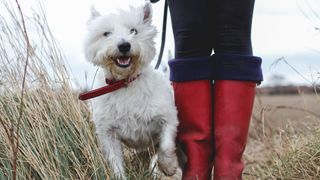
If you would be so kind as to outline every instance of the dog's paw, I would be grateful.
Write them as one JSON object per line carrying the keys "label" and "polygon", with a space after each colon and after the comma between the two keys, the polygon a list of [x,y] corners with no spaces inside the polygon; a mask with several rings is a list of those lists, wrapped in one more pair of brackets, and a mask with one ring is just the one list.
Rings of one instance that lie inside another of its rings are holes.
{"label": "dog's paw", "polygon": [[174,152],[172,153],[159,153],[158,156],[158,166],[161,171],[167,176],[172,176],[176,173],[178,166],[178,162],[176,154]]}

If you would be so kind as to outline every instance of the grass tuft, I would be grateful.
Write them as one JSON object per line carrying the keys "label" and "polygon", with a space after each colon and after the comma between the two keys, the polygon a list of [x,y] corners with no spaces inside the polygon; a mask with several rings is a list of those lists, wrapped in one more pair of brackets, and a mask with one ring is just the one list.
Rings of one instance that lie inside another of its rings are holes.
{"label": "grass tuft", "polygon": [[[90,112],[87,105],[78,100],[73,88],[75,83],[71,82],[63,55],[58,44],[51,33],[45,17],[45,11],[41,3],[37,4],[40,11],[28,17],[25,22],[18,15],[20,9],[14,8],[15,6],[5,1],[1,1],[2,8],[7,10],[6,17],[0,16],[0,57],[0,79],[1,83],[0,90],[0,179],[107,179],[109,172],[100,152],[94,132],[94,126],[90,118]],[[18,152],[15,156],[14,149],[18,139]],[[17,175],[14,174],[14,163],[17,163]],[[21,104],[23,108],[23,114],[19,113]],[[22,72],[27,69],[25,79]],[[24,24],[32,30],[24,28]],[[20,96],[22,91],[25,96]],[[24,43],[28,40],[29,44]]]}

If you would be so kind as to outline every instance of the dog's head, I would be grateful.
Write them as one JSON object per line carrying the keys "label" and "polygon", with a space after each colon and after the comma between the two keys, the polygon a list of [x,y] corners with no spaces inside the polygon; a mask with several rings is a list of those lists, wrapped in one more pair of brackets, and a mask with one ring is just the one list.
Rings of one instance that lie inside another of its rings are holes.
{"label": "dog's head", "polygon": [[113,79],[121,79],[126,78],[135,74],[139,74],[142,69],[148,65],[154,57],[156,53],[154,39],[157,33],[155,26],[151,25],[152,11],[150,2],[145,4],[146,5],[135,8],[131,6],[129,10],[119,10],[117,14],[102,15],[92,7],[91,12],[91,17],[88,23],[88,33],[85,42],[84,48],[86,59],[95,65],[101,67],[105,70],[107,77]]}

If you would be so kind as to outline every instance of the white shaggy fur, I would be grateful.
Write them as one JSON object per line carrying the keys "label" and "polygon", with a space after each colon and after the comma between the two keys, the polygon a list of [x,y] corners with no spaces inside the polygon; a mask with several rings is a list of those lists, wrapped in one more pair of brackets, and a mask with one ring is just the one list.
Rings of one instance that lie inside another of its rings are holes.
{"label": "white shaggy fur", "polygon": [[[143,7],[136,8],[132,8],[128,11],[118,11],[120,13],[103,16],[94,9],[92,9],[92,16],[88,23],[88,34],[85,41],[85,55],[88,61],[99,67],[104,71],[97,76],[98,86],[105,86],[105,78],[116,80],[127,78],[128,79],[137,78],[125,87],[105,95],[93,99],[92,103],[93,109],[93,118],[96,128],[96,132],[106,158],[113,169],[115,174],[118,178],[125,179],[122,149],[122,143],[127,145],[140,151],[154,145],[159,148],[157,152],[159,169],[163,171],[166,175],[173,175],[176,171],[178,165],[175,150],[175,140],[178,122],[177,113],[174,102],[172,87],[167,79],[159,72],[153,69],[150,63],[155,55],[155,49],[153,40],[157,33],[155,28],[151,23],[151,17],[152,13],[150,4],[146,3]],[[132,61],[128,67],[118,67],[117,62],[122,56],[129,57]],[[118,46],[124,43],[128,43],[132,46],[128,52],[121,52]]]}

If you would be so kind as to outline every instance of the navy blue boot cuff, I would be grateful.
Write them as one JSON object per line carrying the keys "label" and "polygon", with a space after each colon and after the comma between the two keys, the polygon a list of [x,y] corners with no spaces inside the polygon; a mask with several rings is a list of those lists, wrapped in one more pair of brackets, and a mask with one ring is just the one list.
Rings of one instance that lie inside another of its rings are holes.
{"label": "navy blue boot cuff", "polygon": [[169,61],[170,73],[170,80],[176,82],[182,81],[205,80],[234,80],[251,81],[259,83],[263,80],[261,65],[262,61],[260,57],[246,55],[224,54],[216,54],[209,57],[199,57],[178,59],[174,59]]}
{"label": "navy blue boot cuff", "polygon": [[247,55],[225,54],[215,54],[211,56],[212,66],[212,76],[214,80],[233,80],[252,81],[256,82],[259,84],[263,79],[262,71],[261,69],[261,65],[262,61],[260,57],[253,56]]}
{"label": "navy blue boot cuff", "polygon": [[168,62],[170,69],[170,80],[176,82],[185,81],[202,80],[206,79],[208,80],[212,80],[212,61],[210,56],[206,56],[208,57],[197,57],[191,58],[175,59],[171,60]]}

